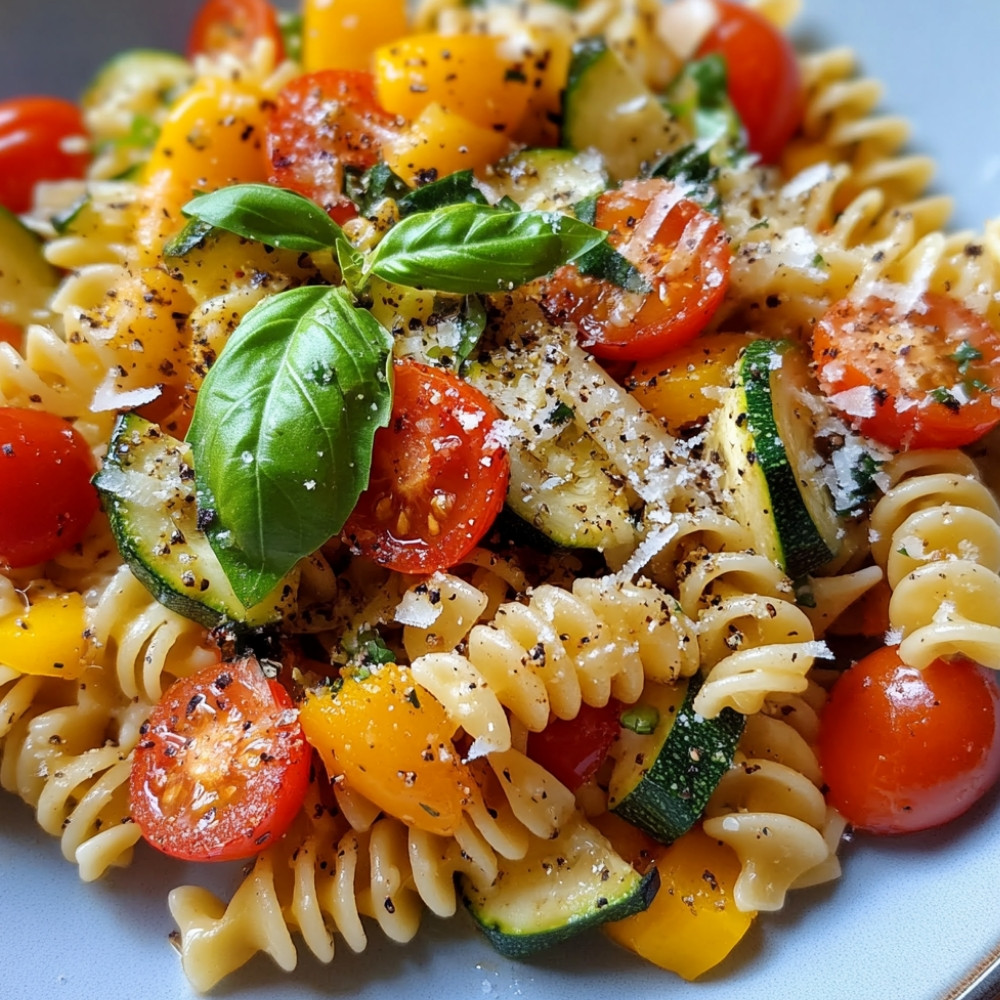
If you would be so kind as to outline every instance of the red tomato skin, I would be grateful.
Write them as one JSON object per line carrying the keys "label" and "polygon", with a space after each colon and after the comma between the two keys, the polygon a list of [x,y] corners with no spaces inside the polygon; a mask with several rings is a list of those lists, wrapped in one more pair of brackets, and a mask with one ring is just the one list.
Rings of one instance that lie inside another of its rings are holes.
{"label": "red tomato skin", "polygon": [[0,204],[15,213],[23,213],[31,209],[34,187],[38,182],[83,178],[90,160],[87,133],[80,109],[70,102],[59,98],[41,95],[19,97],[0,102]]}
{"label": "red tomato skin", "polygon": [[451,372],[410,361],[397,361],[394,366],[394,400],[389,425],[376,432],[370,481],[341,533],[352,550],[398,572],[427,574],[454,566],[481,540],[504,505],[511,468],[505,446],[493,430],[501,415],[486,396]]}
{"label": "red tomato skin", "polygon": [[[813,353],[821,388],[828,395],[871,386],[874,412],[871,416],[844,415],[864,434],[896,450],[924,448],[957,448],[976,441],[1000,423],[1000,408],[992,404],[1000,389],[1000,334],[983,317],[948,296],[927,291],[913,307],[902,310],[893,301],[871,297],[859,303],[848,299],[833,304],[816,325],[813,335]],[[931,389],[960,383],[970,377],[988,386],[984,391],[974,390],[968,400],[952,407],[933,399]],[[963,369],[952,359],[966,343],[983,356],[967,362]],[[902,385],[900,372],[911,370],[910,386]]]}
{"label": "red tomato skin", "polygon": [[620,729],[619,717],[622,709],[622,704],[612,698],[605,706],[596,707],[583,704],[575,719],[552,719],[544,730],[528,734],[526,756],[543,766],[571,791],[575,791],[595,775],[606,757]]}
{"label": "red tomato skin", "polygon": [[321,205],[336,222],[343,223],[357,216],[357,208],[343,193],[345,167],[365,171],[377,162],[382,144],[399,131],[402,119],[383,110],[378,103],[372,74],[360,71],[330,69],[302,75],[291,82],[279,95],[269,123],[266,145],[271,184],[294,190]]}
{"label": "red tomato skin", "polygon": [[50,560],[81,541],[99,506],[98,495],[90,480],[96,469],[92,454],[86,442],[67,420],[45,411],[7,407],[0,409],[0,566],[19,568]]}
{"label": "red tomato skin", "polygon": [[289,695],[279,683],[265,678],[255,658],[249,657],[238,661],[214,664],[174,683],[162,696],[144,727],[134,754],[129,787],[133,817],[148,843],[165,854],[190,861],[238,860],[254,856],[283,836],[301,807],[311,777],[312,755]]}
{"label": "red tomato skin", "polygon": [[719,19],[698,48],[697,57],[718,53],[724,56],[727,65],[728,93],[747,131],[749,150],[758,154],[765,163],[776,163],[788,142],[801,125],[805,108],[805,94],[797,58],[791,43],[773,24],[755,10],[730,0],[714,0]]}
{"label": "red tomato skin", "polygon": [[836,682],[821,717],[819,755],[829,800],[855,828],[878,834],[903,834],[946,824],[969,809],[1000,779],[1000,694],[994,673],[962,657],[952,661],[937,660],[923,671],[902,664],[896,647],[883,647],[852,666]]}
{"label": "red tomato skin", "polygon": [[284,44],[275,9],[265,0],[206,0],[193,21],[189,34],[187,48],[189,59],[200,54],[217,55],[228,52],[244,58],[249,56],[256,40],[269,37],[274,43],[278,63],[284,58]]}
{"label": "red tomato skin", "polygon": [[648,294],[629,293],[607,281],[583,275],[571,264],[558,269],[544,285],[542,306],[553,321],[575,323],[583,346],[595,356],[608,361],[644,361],[689,342],[703,330],[724,298],[729,282],[731,255],[725,230],[716,218],[689,199],[669,180],[626,180],[619,189],[601,194],[597,203],[595,226],[609,232],[609,243],[641,271],[653,289]]}

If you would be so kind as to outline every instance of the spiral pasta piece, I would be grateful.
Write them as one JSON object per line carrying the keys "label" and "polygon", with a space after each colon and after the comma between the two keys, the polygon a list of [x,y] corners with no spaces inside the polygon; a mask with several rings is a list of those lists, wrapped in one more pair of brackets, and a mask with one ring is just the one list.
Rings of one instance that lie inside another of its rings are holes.
{"label": "spiral pasta piece", "polygon": [[776,698],[769,701],[763,713],[749,716],[733,767],[724,775],[706,808],[705,832],[729,844],[740,857],[742,869],[733,891],[738,908],[747,911],[780,909],[789,889],[838,877],[839,867],[835,854],[843,826],[827,807],[821,790],[822,776],[811,742],[819,726],[815,704],[824,697],[821,689],[812,682],[804,689],[805,697]]}
{"label": "spiral pasta piece", "polygon": [[925,667],[938,658],[962,654],[995,669],[1000,669],[1000,627],[995,622],[1000,590],[1000,506],[968,458],[951,459],[948,454],[930,450],[912,453],[891,464],[887,470],[891,485],[875,507],[871,520],[873,557],[884,566],[892,594],[889,605],[890,627],[898,633],[901,657],[912,666]]}
{"label": "spiral pasta piece", "polygon": [[324,963],[335,957],[335,937],[339,935],[354,953],[365,950],[368,939],[363,918],[371,919],[389,939],[403,943],[413,938],[425,906],[438,916],[451,916],[456,910],[455,875],[474,871],[488,880],[497,876],[496,856],[471,827],[464,827],[451,839],[413,829],[390,817],[380,817],[363,831],[352,829],[341,816],[323,809],[314,797],[290,833],[259,856],[228,904],[201,887],[183,886],[171,891],[168,905],[180,931],[179,947],[184,971],[196,989],[207,990],[259,952],[267,953],[279,967],[289,972],[298,963],[293,934],[299,934],[309,951]]}

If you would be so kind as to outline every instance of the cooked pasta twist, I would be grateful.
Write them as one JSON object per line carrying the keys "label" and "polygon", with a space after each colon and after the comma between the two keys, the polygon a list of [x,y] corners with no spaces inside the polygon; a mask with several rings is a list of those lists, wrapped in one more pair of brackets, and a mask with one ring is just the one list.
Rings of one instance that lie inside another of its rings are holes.
{"label": "cooked pasta twist", "polygon": [[734,890],[737,907],[744,911],[780,909],[789,889],[800,885],[810,885],[839,876],[839,866],[835,853],[844,825],[827,807],[821,790],[822,776],[812,744],[818,729],[818,710],[826,694],[813,682],[798,696],[768,700],[764,712],[748,717],[733,767],[726,773],[705,809],[704,831],[730,845],[740,857],[742,869]]}
{"label": "cooked pasta twist", "polygon": [[196,989],[207,990],[259,952],[267,953],[283,970],[292,970],[298,961],[292,935],[297,932],[317,959],[328,963],[335,955],[335,935],[340,935],[352,950],[360,953],[368,944],[362,917],[371,918],[390,939],[403,943],[415,936],[424,906],[440,917],[452,916],[456,909],[455,875],[475,871],[488,880],[497,877],[495,854],[470,826],[463,826],[454,838],[441,837],[411,828],[390,817],[379,816],[363,830],[353,829],[342,815],[321,807],[314,790],[299,820],[284,839],[261,854],[228,904],[206,889],[190,886],[179,887],[170,894],[170,910],[180,930],[180,950],[184,970]]}
{"label": "cooked pasta twist", "polygon": [[[34,806],[39,824],[50,835],[59,836],[65,858],[79,866],[81,877],[89,881],[102,875],[108,867],[127,864],[141,833],[131,818],[128,791],[130,755],[139,737],[139,729],[151,708],[147,702],[123,697],[101,671],[90,668],[73,688],[73,697],[66,696],[68,682],[51,682],[26,677],[8,690],[4,702],[20,714],[3,736],[0,784]],[[52,704],[38,694],[43,684],[53,691],[53,683],[61,685],[62,703]],[[33,688],[32,706],[24,706],[23,695]]]}
{"label": "cooked pasta twist", "polygon": [[887,580],[893,590],[889,606],[890,627],[898,632],[901,658],[914,667],[925,667],[938,657],[962,654],[996,669],[1000,668],[1000,627],[995,623],[1000,591],[1000,505],[980,479],[972,461],[959,453],[928,450],[908,453],[890,464],[887,471],[891,485],[874,509],[871,520],[873,557],[885,568]]}
{"label": "cooked pasta twist", "polygon": [[546,584],[535,589],[526,602],[503,603],[491,623],[472,626],[467,638],[467,653],[429,653],[417,657],[412,664],[413,676],[449,709],[458,725],[496,751],[510,747],[510,732],[504,708],[534,732],[546,727],[551,714],[564,719],[574,718],[583,703],[600,707],[613,696],[626,703],[639,697],[645,677],[666,682],[697,670],[697,646],[691,625],[676,607],[676,602],[665,592],[647,582],[634,584],[608,578],[575,580],[572,591]]}
{"label": "cooked pasta twist", "polygon": [[87,624],[98,652],[95,657],[97,662],[113,673],[122,692],[128,698],[140,698],[154,703],[170,680],[187,675],[218,660],[218,649],[211,644],[204,628],[170,610],[158,602],[126,566],[121,566],[106,584],[88,613]]}

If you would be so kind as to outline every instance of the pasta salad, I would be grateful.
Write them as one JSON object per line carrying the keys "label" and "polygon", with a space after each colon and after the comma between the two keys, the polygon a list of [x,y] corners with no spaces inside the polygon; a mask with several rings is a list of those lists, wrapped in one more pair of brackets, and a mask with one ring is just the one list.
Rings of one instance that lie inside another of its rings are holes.
{"label": "pasta salad", "polygon": [[401,4],[306,5],[295,20],[262,3],[208,2],[192,28],[189,54],[127,52],[101,69],[77,108],[43,98],[10,102],[7,120],[29,137],[5,174],[0,382],[5,491],[1,533],[2,785],[28,802],[88,881],[129,860],[139,840],[178,859],[246,861],[246,876],[227,902],[191,885],[170,894],[183,968],[195,989],[208,989],[260,951],[288,970],[302,947],[328,962],[338,942],[360,952],[374,928],[402,943],[416,935],[424,911],[445,918],[463,910],[503,956],[523,960],[589,930],[688,980],[712,970],[790,892],[837,878],[844,829],[896,834],[940,825],[967,810],[1000,774],[995,608],[1000,510],[974,458],[993,426],[998,344],[994,236],[946,238],[946,200],[922,196],[927,164],[898,154],[896,134],[843,96],[853,68],[840,52],[797,57],[782,32],[789,4],[425,4],[410,18]]}

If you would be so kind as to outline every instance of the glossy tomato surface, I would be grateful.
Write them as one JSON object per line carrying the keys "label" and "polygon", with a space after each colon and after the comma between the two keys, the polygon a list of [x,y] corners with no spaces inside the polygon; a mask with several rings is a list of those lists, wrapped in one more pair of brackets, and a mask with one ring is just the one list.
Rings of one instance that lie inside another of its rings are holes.
{"label": "glossy tomato surface", "polygon": [[697,54],[701,57],[715,53],[720,54],[726,62],[728,93],[747,131],[749,148],[768,163],[776,162],[785,146],[801,123],[805,106],[805,94],[795,51],[786,37],[766,18],[748,6],[729,0],[712,0],[719,16],[713,28],[702,42]]}
{"label": "glossy tomato surface", "polygon": [[339,223],[357,216],[357,209],[344,193],[345,168],[365,170],[377,162],[382,144],[398,134],[402,120],[382,109],[375,94],[374,78],[368,72],[344,70],[323,70],[297,77],[280,94],[268,125],[267,148],[272,183],[295,190],[319,204]]}
{"label": "glossy tomato surface", "polygon": [[1000,397],[1000,335],[984,317],[949,296],[928,291],[914,302],[871,297],[859,302],[848,298],[832,305],[816,325],[813,336],[813,352],[821,387],[840,411],[866,434],[893,448],[959,447],[977,440],[1000,422],[1000,409],[994,404]]}
{"label": "glossy tomato surface", "polygon": [[6,407],[0,409],[0,566],[23,567],[54,558],[81,540],[99,506],[98,495],[90,480],[96,469],[92,454],[86,442],[67,420],[45,411]]}
{"label": "glossy tomato surface", "polygon": [[491,527],[504,502],[510,473],[506,448],[498,432],[499,412],[485,395],[449,371],[403,360],[394,365],[394,399],[390,424],[376,432],[370,482],[345,526],[342,535],[354,550],[400,572],[429,573],[452,566],[465,556]]}
{"label": "glossy tomato surface", "polygon": [[1000,779],[1000,693],[994,673],[966,659],[938,660],[922,671],[903,664],[895,647],[883,647],[856,663],[837,680],[821,718],[819,750],[829,800],[856,828],[882,834],[896,834],[926,829],[946,823],[965,812]]}
{"label": "glossy tomato surface", "polygon": [[284,50],[283,40],[275,9],[267,0],[207,0],[201,8],[191,26],[188,41],[188,54],[192,57],[201,54],[217,56],[223,53],[230,53],[240,58],[248,58],[259,39],[270,39],[275,47],[277,62],[283,58]]}
{"label": "glossy tomato surface", "polygon": [[130,781],[132,813],[148,843],[170,856],[196,861],[234,860],[253,856],[281,837],[303,804],[313,757],[289,695],[278,683],[267,679],[254,657],[216,664],[175,682],[163,695],[146,723],[134,755]]}
{"label": "glossy tomato surface", "polygon": [[604,706],[598,707],[583,704],[575,719],[554,719],[540,732],[528,734],[527,755],[540,764],[568,788],[574,791],[593,777],[606,757],[620,729],[619,716],[623,706],[613,699]]}
{"label": "glossy tomato surface", "polygon": [[581,274],[573,264],[559,268],[544,286],[543,308],[554,321],[575,323],[583,346],[596,356],[612,360],[637,360],[651,358],[690,341],[703,329],[723,299],[728,286],[731,257],[727,236],[719,220],[683,194],[671,181],[655,179],[626,181],[619,189],[602,194],[597,201],[595,226],[609,232],[609,243],[637,268],[649,286],[649,291],[628,291],[605,279]]}
{"label": "glossy tomato surface", "polygon": [[49,96],[24,96],[0,102],[0,205],[15,213],[26,212],[31,206],[34,187],[38,182],[82,178],[90,161],[89,142],[81,112],[75,104],[63,99]]}

